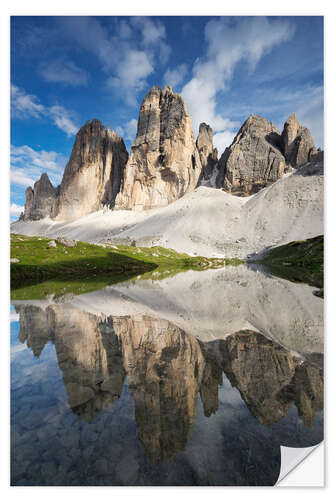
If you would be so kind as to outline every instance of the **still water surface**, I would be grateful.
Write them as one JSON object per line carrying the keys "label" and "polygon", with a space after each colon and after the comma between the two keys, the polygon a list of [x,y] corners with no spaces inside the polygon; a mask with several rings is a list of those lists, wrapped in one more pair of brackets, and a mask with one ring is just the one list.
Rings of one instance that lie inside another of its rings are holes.
{"label": "still water surface", "polygon": [[[220,273],[189,273],[181,282],[179,277],[158,283],[137,282],[125,287],[111,287],[100,293],[62,302],[47,301],[14,302],[11,312],[11,485],[275,485],[280,471],[280,446],[299,447],[313,446],[323,440],[323,381],[322,358],[317,339],[323,300],[314,296],[310,287],[238,269],[238,281]],[[213,302],[219,291],[223,299],[219,307]],[[204,333],[200,339],[200,314]],[[281,301],[276,295],[280,285]],[[166,306],[172,295],[172,307]],[[288,299],[279,310],[286,295]]]}

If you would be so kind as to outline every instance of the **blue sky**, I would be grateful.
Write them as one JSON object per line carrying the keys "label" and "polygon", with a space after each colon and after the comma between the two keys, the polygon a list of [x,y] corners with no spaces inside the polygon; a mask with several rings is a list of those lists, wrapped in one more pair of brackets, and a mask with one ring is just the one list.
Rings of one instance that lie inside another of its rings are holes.
{"label": "blue sky", "polygon": [[97,118],[123,136],[129,151],[135,135],[140,103],[152,85],[170,85],[185,98],[192,117],[195,136],[200,122],[204,121],[212,126],[214,133],[214,142],[221,154],[241,125],[251,113],[259,114],[272,121],[281,129],[285,120],[292,112],[296,112],[300,122],[310,128],[317,146],[323,147],[323,17],[47,17],[11,17],[11,216],[16,219],[24,204],[26,187],[33,184],[45,170],[55,185],[60,183],[63,170],[71,152],[76,132],[88,119]]}

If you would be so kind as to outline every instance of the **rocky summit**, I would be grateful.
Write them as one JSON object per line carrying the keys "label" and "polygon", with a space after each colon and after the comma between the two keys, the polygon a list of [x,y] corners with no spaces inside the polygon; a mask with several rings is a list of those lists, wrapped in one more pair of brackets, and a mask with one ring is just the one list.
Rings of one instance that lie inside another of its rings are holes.
{"label": "rocky summit", "polygon": [[285,156],[287,163],[296,168],[306,163],[311,160],[311,157],[317,153],[311,134],[308,128],[300,125],[295,113],[290,115],[285,123],[281,138],[282,146],[282,150]]}
{"label": "rocky summit", "polygon": [[56,215],[57,205],[57,189],[54,188],[47,174],[43,173],[39,181],[34,184],[34,190],[30,186],[26,190],[26,200],[23,214],[21,216],[21,220],[38,220],[47,217],[53,217]]}
{"label": "rocky summit", "polygon": [[171,87],[166,86],[163,91],[160,87],[153,87],[145,97],[140,108],[137,135],[126,167],[120,192],[116,197],[115,209],[127,209],[144,210],[167,205],[193,190],[197,185],[202,169],[198,151],[195,144],[192,127],[192,121],[183,98],[179,95],[173,93]]}
{"label": "rocky summit", "polygon": [[226,148],[219,161],[219,171],[216,182],[217,187],[222,188],[226,191],[234,194],[243,196],[250,195],[281,178],[286,168],[285,158],[279,148],[280,144],[280,133],[273,123],[260,116],[255,115],[251,115],[241,127],[233,141],[230,147]]}
{"label": "rocky summit", "polygon": [[37,220],[47,217],[63,220],[73,219],[90,213],[106,206],[113,207],[115,198],[119,190],[124,168],[127,162],[128,154],[122,138],[109,128],[105,128],[98,119],[87,122],[78,132],[69,161],[66,166],[60,186],[54,188],[45,172],[41,177],[39,181],[35,183],[34,188],[29,187],[26,191],[26,201],[24,214],[20,218],[24,220]]}
{"label": "rocky summit", "polygon": [[119,189],[125,166],[128,158],[128,154],[122,138],[109,128],[106,130],[99,120],[94,119],[90,124],[89,120],[80,130],[77,135],[70,159],[65,169],[59,192],[57,217],[63,219],[81,216],[100,209],[104,206],[112,207]]}
{"label": "rocky summit", "polygon": [[205,180],[209,180],[213,173],[214,169],[218,164],[218,151],[213,145],[213,131],[211,127],[205,123],[201,123],[199,128],[199,132],[196,144],[200,157],[202,168],[202,178]]}
{"label": "rocky summit", "polygon": [[251,115],[240,128],[231,145],[225,149],[218,161],[218,150],[213,146],[213,129],[207,124],[201,122],[196,142],[193,134],[192,121],[183,98],[167,86],[163,90],[155,85],[144,97],[140,110],[136,138],[128,155],[123,139],[96,119],[88,122],[78,131],[69,161],[65,168],[61,184],[54,188],[45,172],[34,186],[27,189],[24,213],[19,218],[24,221],[48,218],[59,220],[72,220],[102,209],[127,210],[142,211],[166,206],[191,192],[202,183],[220,189],[237,196],[249,196],[279,180],[284,173],[316,159],[322,160],[322,152],[316,149],[309,130],[300,124],[295,114],[291,115],[285,123],[282,135],[273,123],[258,115]]}

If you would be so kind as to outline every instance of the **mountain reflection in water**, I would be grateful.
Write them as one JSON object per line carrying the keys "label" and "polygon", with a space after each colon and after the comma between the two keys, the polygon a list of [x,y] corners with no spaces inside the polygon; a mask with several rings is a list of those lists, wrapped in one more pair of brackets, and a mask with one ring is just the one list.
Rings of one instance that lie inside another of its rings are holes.
{"label": "mountain reflection in water", "polygon": [[[315,445],[322,440],[323,376],[321,354],[304,359],[258,332],[244,329],[229,335],[225,339],[202,342],[168,320],[141,314],[130,316],[103,316],[84,311],[65,303],[39,307],[35,305],[14,305],[19,317],[19,341],[33,351],[34,359],[27,360],[28,350],[19,353],[25,360],[22,366],[12,368],[12,484],[25,485],[123,484],[188,485],[270,485],[276,482],[280,469],[280,445],[302,447]],[[43,376],[33,379],[44,356],[44,349],[46,358]]]}

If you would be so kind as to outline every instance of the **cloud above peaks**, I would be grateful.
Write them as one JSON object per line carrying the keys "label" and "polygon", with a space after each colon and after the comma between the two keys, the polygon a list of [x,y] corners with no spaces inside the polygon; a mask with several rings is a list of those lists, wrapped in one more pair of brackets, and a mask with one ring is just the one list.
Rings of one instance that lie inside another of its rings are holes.
{"label": "cloud above peaks", "polygon": [[[20,216],[21,213],[24,212],[24,206],[18,205],[15,203],[11,203],[10,210],[10,215],[13,216]],[[19,320],[18,319],[18,318],[14,320],[15,321]],[[12,317],[11,320],[12,322]]]}
{"label": "cloud above peaks", "polygon": [[147,17],[140,16],[131,18],[131,22],[134,27],[138,28],[141,35],[142,39],[141,43],[143,48],[144,48],[155,53],[162,64],[166,64],[169,58],[171,51],[171,47],[165,42],[166,36],[166,30],[164,25],[161,21]]}
{"label": "cloud above peaks", "polygon": [[65,85],[75,86],[79,86],[81,85],[86,86],[88,83],[88,72],[83,69],[78,67],[76,64],[69,60],[64,60],[58,59],[53,61],[42,62],[39,67],[39,73],[42,77],[42,78],[48,82],[57,83],[61,83]]}
{"label": "cloud above peaks", "polygon": [[182,94],[186,101],[191,113],[195,132],[197,132],[200,122],[205,121],[211,125],[215,132],[220,132],[231,129],[239,125],[224,118],[217,110],[217,97],[228,89],[238,64],[242,64],[246,66],[249,75],[254,71],[259,61],[274,47],[283,42],[288,40],[294,35],[295,29],[290,20],[270,19],[263,17],[251,17],[227,18],[223,17],[209,21],[205,27],[206,54],[195,61],[192,70],[192,77],[182,89]]}
{"label": "cloud above peaks", "polygon": [[53,123],[69,137],[76,134],[79,128],[76,123],[76,119],[73,113],[66,109],[62,106],[56,105],[49,107],[42,105],[36,95],[27,94],[24,89],[22,89],[12,84],[11,89],[11,113],[13,118],[25,119],[30,118],[40,118],[38,119],[46,118],[51,119]]}
{"label": "cloud above peaks", "polygon": [[188,71],[188,68],[186,64],[182,64],[172,68],[168,68],[164,75],[163,80],[165,84],[175,88],[182,84],[186,75]]}
{"label": "cloud above peaks", "polygon": [[116,76],[111,76],[107,81],[107,85],[111,88],[115,88],[122,92],[123,92],[128,104],[135,106],[137,104],[136,93],[146,87],[146,79],[153,71],[153,66],[146,52],[135,50],[128,50],[125,54],[123,60],[119,63]]}
{"label": "cloud above peaks", "polygon": [[132,119],[125,123],[125,125],[116,127],[115,129],[116,133],[125,139],[125,140],[132,141],[135,139],[137,130],[137,126],[138,122],[137,119],[132,118],[134,119]]}
{"label": "cloud above peaks", "polygon": [[13,117],[21,118],[32,117],[37,118],[41,116],[45,113],[45,107],[41,104],[36,96],[27,94],[24,90],[14,85],[11,85],[11,112]]}
{"label": "cloud above peaks", "polygon": [[213,141],[214,147],[216,147],[220,153],[221,154],[222,154],[226,147],[230,146],[233,140],[235,135],[234,132],[228,131],[230,130],[226,130],[222,132],[219,132],[213,135]]}
{"label": "cloud above peaks", "polygon": [[80,47],[96,56],[101,66],[102,71],[106,74],[106,87],[118,91],[119,95],[131,106],[137,106],[137,93],[147,86],[147,79],[155,70],[157,65],[166,64],[170,54],[170,48],[166,41],[166,28],[160,20],[152,18],[141,17],[133,17],[128,20],[122,19],[116,23],[102,23],[99,18],[89,17],[64,17],[59,19],[59,27],[67,38],[75,41]]}
{"label": "cloud above peaks", "polygon": [[54,105],[48,109],[48,113],[51,118],[56,126],[61,130],[69,137],[75,135],[78,131],[79,128],[74,121],[72,113],[67,110],[62,106],[58,105]]}
{"label": "cloud above peaks", "polygon": [[61,181],[62,175],[66,160],[62,155],[54,151],[36,150],[26,145],[20,146],[13,146],[12,144],[10,153],[11,157],[11,181],[13,184],[25,187],[32,186],[40,177],[43,172],[47,172],[52,183],[57,186]]}

